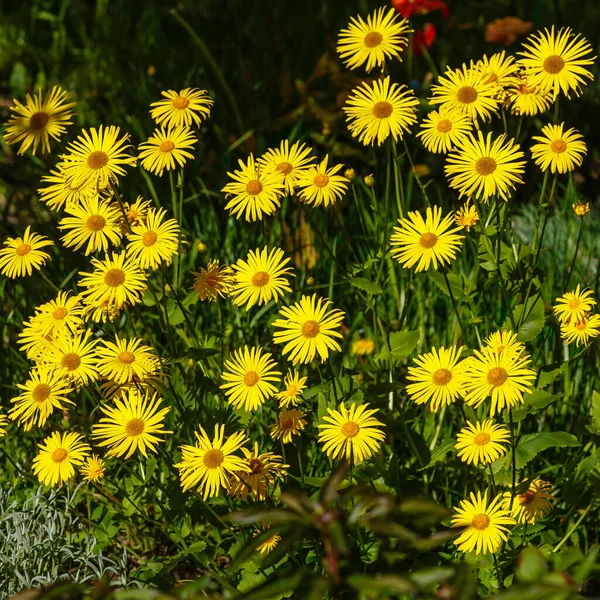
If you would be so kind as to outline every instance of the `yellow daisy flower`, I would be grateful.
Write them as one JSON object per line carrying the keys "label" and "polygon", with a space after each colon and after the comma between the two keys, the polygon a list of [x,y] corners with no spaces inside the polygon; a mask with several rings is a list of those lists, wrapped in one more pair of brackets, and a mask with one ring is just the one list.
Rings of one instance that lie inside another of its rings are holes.
{"label": "yellow daisy flower", "polygon": [[144,380],[140,381],[134,380],[124,383],[119,383],[112,380],[108,380],[101,384],[100,387],[103,397],[112,400],[126,397],[131,390],[135,391],[146,396],[156,393],[163,396],[163,391],[166,385],[165,381],[156,374],[149,374]]}
{"label": "yellow daisy flower", "polygon": [[107,252],[110,244],[118,246],[121,240],[121,230],[119,224],[120,215],[118,209],[96,195],[90,198],[84,198],[78,205],[67,207],[66,211],[69,216],[62,219],[57,229],[68,232],[61,239],[65,247],[70,247],[76,251],[86,245],[84,252],[86,256],[99,251]]}
{"label": "yellow daisy flower", "polygon": [[336,174],[344,167],[340,163],[329,169],[327,167],[329,157],[328,154],[322,162],[315,166],[311,166],[301,175],[297,178],[297,185],[300,190],[299,197],[301,201],[316,207],[322,204],[326,206],[332,205],[342,198],[348,189],[349,182],[345,177]]}
{"label": "yellow daisy flower", "polygon": [[261,555],[268,554],[273,551],[278,544],[281,540],[281,536],[278,534],[274,534],[256,547],[256,551],[260,552]]}
{"label": "yellow daisy flower", "polygon": [[[130,226],[137,225],[145,222],[148,211],[152,204],[152,200],[145,200],[142,196],[138,196],[136,200],[133,204],[126,203],[124,204],[125,216]],[[125,229],[127,232],[127,228],[125,225]]]}
{"label": "yellow daisy flower", "polygon": [[407,379],[415,383],[407,385],[406,390],[410,398],[418,404],[430,403],[430,411],[437,412],[441,407],[449,405],[465,395],[468,378],[465,371],[465,361],[459,362],[462,349],[454,346],[447,349],[442,347],[438,350],[433,347],[431,352],[421,355],[414,360],[416,367],[409,367]]}
{"label": "yellow daisy flower", "polygon": [[462,500],[459,507],[454,507],[455,513],[452,518],[452,527],[459,527],[466,528],[454,542],[461,552],[470,552],[475,550],[477,555],[482,554],[495,553],[508,538],[509,530],[506,526],[515,524],[515,520],[511,517],[509,512],[501,507],[501,496],[497,496],[488,506],[487,493],[483,496],[478,490],[476,497],[471,491],[470,496],[471,500]]}
{"label": "yellow daisy flower", "polygon": [[72,207],[78,206],[81,201],[95,197],[98,192],[94,187],[87,186],[85,181],[79,186],[73,187],[64,173],[60,170],[52,170],[49,175],[42,176],[41,182],[47,184],[46,187],[38,188],[38,192],[40,201],[44,202],[51,211],[59,211],[63,206]]}
{"label": "yellow daisy flower", "polygon": [[515,85],[517,81],[517,76],[519,67],[512,56],[506,54],[504,50],[495,54],[488,58],[486,54],[476,63],[474,68],[478,69],[482,73],[485,84],[495,83],[502,88],[507,88],[508,86]]}
{"label": "yellow daisy flower", "polygon": [[126,260],[125,251],[118,254],[112,253],[112,257],[108,256],[103,260],[92,259],[91,263],[95,270],[91,273],[83,272],[79,273],[82,277],[78,284],[81,288],[85,288],[81,293],[84,303],[92,310],[92,320],[99,321],[114,317],[124,305],[137,303],[141,300],[141,296],[146,287],[146,275],[133,262]]}
{"label": "yellow daisy flower", "polygon": [[456,224],[460,227],[465,229],[469,232],[471,228],[475,226],[479,219],[476,207],[467,200],[460,209],[456,212],[455,219]]}
{"label": "yellow daisy flower", "polygon": [[83,476],[84,481],[91,482],[96,482],[104,477],[105,469],[105,461],[96,454],[92,454],[83,464],[80,468],[80,471]]}
{"label": "yellow daisy flower", "polygon": [[276,365],[271,355],[263,354],[261,348],[244,346],[243,350],[234,351],[232,359],[225,361],[222,379],[226,382],[219,387],[224,390],[225,394],[228,398],[228,403],[237,408],[242,408],[247,411],[253,411],[277,393],[277,388],[272,384],[281,382],[281,373],[273,369]]}
{"label": "yellow daisy flower", "polygon": [[208,94],[206,90],[201,90],[197,88],[186,88],[178,92],[171,90],[161,92],[161,95],[165,98],[151,104],[151,109],[150,114],[157,124],[167,127],[175,127],[182,126],[191,127],[193,123],[198,128],[203,119],[207,119],[210,115],[210,110],[214,103]]}
{"label": "yellow daisy flower", "polygon": [[233,303],[237,306],[245,305],[247,310],[256,305],[261,306],[273,300],[277,301],[286,292],[291,292],[288,280],[285,276],[293,276],[291,268],[286,266],[290,259],[285,257],[282,249],[272,249],[270,252],[266,246],[261,250],[250,251],[246,260],[240,259],[232,266],[235,273],[235,284],[231,291]]}
{"label": "yellow daisy flower", "polygon": [[287,374],[284,381],[285,390],[276,394],[277,399],[279,399],[279,406],[282,407],[296,406],[300,402],[301,396],[306,387],[307,377],[300,377],[300,374],[295,370],[290,369]]}
{"label": "yellow daisy flower", "polygon": [[528,487],[523,493],[517,494],[513,497],[512,491],[508,491],[503,494],[502,508],[511,514],[519,524],[532,524],[548,515],[552,510],[553,506],[552,483],[535,478],[531,480]]}
{"label": "yellow daisy flower", "polygon": [[55,85],[44,98],[40,89],[37,96],[26,95],[26,101],[25,105],[14,98],[14,106],[9,107],[13,114],[5,127],[4,139],[9,144],[21,143],[18,154],[24,154],[31,146],[34,156],[39,145],[42,153],[50,152],[50,138],[58,141],[60,137],[66,130],[66,126],[73,123],[69,120],[73,115],[72,108],[76,103],[65,103],[67,93]]}
{"label": "yellow daisy flower", "polygon": [[138,146],[141,167],[161,177],[165,169],[172,170],[185,165],[187,159],[194,160],[194,155],[190,151],[198,140],[188,127],[181,126],[167,128],[161,127],[155,130],[150,138]]}
{"label": "yellow daisy flower", "polygon": [[490,196],[498,194],[504,201],[508,199],[516,183],[524,183],[521,177],[526,161],[517,159],[525,157],[519,146],[511,138],[507,141],[504,133],[492,142],[492,133],[488,133],[486,138],[482,132],[478,130],[477,138],[473,135],[468,136],[463,142],[461,148],[453,151],[448,157],[445,172],[449,180],[450,187],[458,190],[460,196],[474,197],[488,203]]}
{"label": "yellow daisy flower", "polygon": [[359,339],[353,342],[351,348],[352,354],[359,356],[363,356],[373,354],[376,349],[375,341],[369,338],[365,338],[363,339]]}
{"label": "yellow daisy flower", "polygon": [[195,446],[187,445],[182,446],[182,460],[174,466],[179,469],[180,482],[184,492],[197,486],[198,493],[202,493],[204,500],[217,495],[222,487],[226,489],[229,476],[236,472],[249,472],[250,469],[244,459],[233,455],[246,441],[245,433],[237,432],[224,440],[224,425],[215,425],[215,434],[212,442],[208,437],[204,429],[200,426],[200,434],[196,432],[197,443]]}
{"label": "yellow daisy flower", "polygon": [[116,457],[125,455],[125,459],[130,458],[137,449],[147,458],[147,450],[156,453],[156,445],[165,440],[158,436],[173,433],[164,429],[164,420],[171,407],[159,408],[162,400],[157,394],[150,395],[142,394],[136,389],[130,389],[126,395],[114,399],[114,406],[99,406],[104,415],[92,429],[92,437],[99,447],[108,447],[107,456]]}
{"label": "yellow daisy flower", "polygon": [[342,401],[338,411],[328,408],[328,415],[323,417],[325,423],[319,424],[318,428],[320,429],[318,441],[323,445],[322,450],[329,457],[333,459],[345,459],[355,463],[363,462],[377,452],[381,443],[385,441],[385,434],[377,427],[384,427],[385,425],[373,417],[379,409],[368,409],[368,403],[357,406],[354,402],[348,410]]}
{"label": "yellow daisy flower", "polygon": [[150,347],[143,344],[141,339],[135,338],[127,340],[116,338],[114,343],[104,339],[96,351],[96,366],[101,376],[120,384],[134,381],[139,382],[146,380],[149,375],[153,375],[159,369],[159,362]]}
{"label": "yellow daisy flower", "polygon": [[572,205],[573,210],[576,215],[581,218],[585,217],[590,211],[590,203],[588,202],[583,203],[579,198],[576,203]]}
{"label": "yellow daisy flower", "polygon": [[314,162],[315,158],[311,155],[312,149],[304,144],[299,142],[295,142],[290,149],[288,140],[282,140],[279,148],[267,150],[258,161],[259,166],[265,171],[274,170],[283,174],[284,178],[285,191],[288,195],[292,195],[295,189],[298,176],[305,172],[307,166]]}
{"label": "yellow daisy flower", "polygon": [[516,355],[517,357],[525,352],[525,345],[521,342],[517,341],[517,335],[511,331],[498,331],[493,333],[484,340],[484,345],[483,352],[489,351],[495,354],[499,354],[503,353]]}
{"label": "yellow daisy flower", "polygon": [[532,85],[530,79],[525,76],[521,76],[516,83],[506,88],[506,102],[511,114],[519,115],[534,116],[542,113],[549,109],[552,99],[550,94],[540,91],[539,87]]}
{"label": "yellow daisy flower", "polygon": [[238,219],[243,216],[246,221],[262,220],[264,214],[271,216],[280,205],[281,197],[285,192],[285,174],[280,170],[274,170],[270,168],[261,169],[259,164],[255,162],[254,156],[251,154],[246,165],[240,160],[238,161],[240,169],[228,174],[231,180],[222,190],[230,199],[224,208]]}
{"label": "yellow daisy flower", "polygon": [[497,97],[498,87],[496,83],[485,83],[486,76],[479,70],[462,65],[460,69],[447,69],[445,73],[438,78],[438,84],[431,87],[433,96],[427,99],[432,105],[444,105],[449,109],[457,109],[469,117],[476,125],[479,118],[485,121],[491,119],[492,114],[498,110],[498,102]]}
{"label": "yellow daisy flower", "polygon": [[81,298],[76,295],[70,295],[70,292],[59,291],[56,298],[37,307],[36,314],[31,321],[32,325],[40,329],[40,339],[50,333],[55,337],[61,334],[71,335],[83,328],[84,322],[81,316],[83,311],[81,304]]}
{"label": "yellow daisy flower", "polygon": [[561,28],[556,35],[552,25],[551,31],[545,28],[544,32],[539,31],[528,38],[529,43],[523,43],[525,51],[517,53],[522,57],[519,61],[520,65],[524,68],[533,86],[539,87],[542,91],[551,93],[556,96],[561,90],[567,98],[571,89],[579,96],[581,86],[587,84],[586,79],[593,79],[593,74],[584,67],[593,64],[596,57],[589,56],[592,52],[592,47],[585,38],[573,34],[571,28]]}
{"label": "yellow daisy flower", "polygon": [[284,444],[291,443],[294,435],[299,435],[306,425],[306,415],[303,411],[294,408],[290,409],[286,408],[282,408],[278,414],[277,421],[271,428],[271,437],[274,439],[281,439]]}
{"label": "yellow daisy flower", "polygon": [[587,152],[587,147],[578,131],[573,128],[563,131],[564,123],[557,125],[548,124],[542,128],[542,136],[533,136],[532,139],[540,142],[531,147],[532,156],[536,164],[545,172],[549,167],[553,174],[557,172],[563,174],[570,171],[581,165]]}
{"label": "yellow daisy flower", "polygon": [[66,410],[65,404],[75,404],[66,396],[74,390],[69,381],[60,370],[43,366],[40,366],[30,371],[28,380],[23,384],[16,384],[23,391],[19,396],[12,398],[13,407],[9,413],[11,420],[16,421],[28,432],[33,426],[42,427],[55,409]]}
{"label": "yellow daisy flower", "polygon": [[465,400],[466,404],[477,407],[485,400],[491,396],[490,416],[492,417],[504,408],[510,409],[517,404],[523,402],[523,394],[532,392],[532,385],[536,378],[536,372],[528,366],[531,359],[525,354],[484,352],[484,354],[474,349],[474,356],[467,362],[468,390]]}
{"label": "yellow daisy flower", "polygon": [[210,260],[206,268],[201,268],[200,272],[192,272],[194,279],[193,288],[195,292],[200,300],[216,301],[219,297],[226,298],[229,294],[234,284],[234,274],[232,269],[226,265],[220,266],[218,260]]}
{"label": "yellow daisy flower", "polygon": [[80,466],[87,457],[90,450],[89,445],[84,442],[81,434],[73,432],[66,432],[61,435],[59,432],[53,432],[50,436],[46,437],[42,444],[38,444],[40,451],[33,461],[33,471],[41,483],[48,486],[61,485],[72,478],[75,474],[75,466]]}
{"label": "yellow daisy flower", "polygon": [[73,381],[78,389],[98,379],[97,362],[94,348],[99,341],[89,338],[93,335],[91,329],[71,337],[67,335],[58,336],[50,343],[46,343],[46,349],[41,358],[41,362],[54,368]]}
{"label": "yellow daisy flower", "polygon": [[147,268],[156,269],[163,263],[168,266],[172,263],[172,258],[178,250],[180,231],[179,225],[174,218],[163,221],[167,210],[150,208],[147,212],[146,220],[131,227],[131,233],[127,235],[129,242],[126,249],[128,257],[143,269]]}
{"label": "yellow daisy flower", "polygon": [[283,480],[287,474],[288,465],[283,463],[282,456],[269,452],[260,454],[257,441],[255,442],[253,452],[241,447],[249,471],[236,471],[228,480],[228,494],[239,499],[246,500],[250,491],[255,501],[263,501],[267,499],[269,487],[274,488],[276,484],[276,478]]}
{"label": "yellow daisy flower", "polygon": [[584,318],[586,314],[592,311],[597,302],[593,299],[594,293],[591,289],[580,290],[582,285],[578,284],[575,290],[567,293],[556,299],[556,305],[553,309],[555,315],[561,323],[565,323],[576,322]]}
{"label": "yellow daisy flower", "polygon": [[471,119],[460,109],[456,107],[452,108],[447,105],[441,105],[438,111],[433,111],[428,114],[421,123],[420,130],[417,135],[421,140],[426,149],[434,153],[447,153],[454,148],[460,147],[473,127]]}
{"label": "yellow daisy flower", "polygon": [[311,362],[318,353],[323,361],[327,360],[330,350],[341,351],[341,347],[335,338],[342,338],[342,334],[335,330],[339,328],[346,314],[338,309],[327,310],[332,301],[320,299],[315,295],[311,296],[302,296],[301,300],[290,307],[282,307],[280,311],[281,318],[274,321],[271,325],[282,330],[274,332],[274,343],[285,345],[282,351],[283,355],[288,355],[293,364]]}
{"label": "yellow daisy flower", "polygon": [[406,47],[408,43],[406,34],[411,32],[407,19],[400,19],[396,9],[381,7],[367,17],[366,23],[361,16],[352,17],[347,28],[341,30],[338,39],[337,51],[346,67],[354,69],[366,63],[366,71],[370,72],[375,66],[383,68],[386,59],[397,58],[401,61],[400,54]]}
{"label": "yellow daisy flower", "polygon": [[31,276],[34,269],[39,270],[51,256],[45,252],[41,251],[41,248],[54,245],[53,242],[46,237],[36,233],[31,233],[31,227],[27,226],[23,237],[12,238],[12,237],[7,238],[0,250],[0,272],[1,274],[13,279],[18,277]]}
{"label": "yellow daisy flower", "polygon": [[20,351],[25,352],[28,359],[37,361],[46,348],[46,342],[52,342],[52,337],[51,332],[46,333],[40,328],[40,324],[35,321],[35,317],[31,317],[28,322],[23,324],[23,329],[18,335],[17,343],[20,347]]}
{"label": "yellow daisy flower", "polygon": [[9,424],[9,420],[8,417],[0,413],[0,437],[2,437],[6,435],[7,434],[7,430],[3,428],[5,427]]}
{"label": "yellow daisy flower", "polygon": [[565,339],[568,345],[575,342],[579,345],[586,345],[592,339],[596,337],[600,334],[600,315],[593,314],[584,317],[576,321],[561,324],[561,330],[560,328],[561,337]]}
{"label": "yellow daisy flower", "polygon": [[351,92],[343,109],[346,114],[349,130],[361,143],[368,145],[376,143],[380,145],[391,135],[395,141],[402,139],[404,131],[409,131],[411,125],[416,122],[416,113],[419,102],[415,96],[413,90],[395,83],[390,85],[390,77],[388,76],[383,80],[374,80],[371,85],[365,81]]}
{"label": "yellow daisy flower", "polygon": [[407,269],[416,265],[416,272],[427,270],[432,266],[436,271],[439,267],[449,264],[455,257],[462,244],[464,237],[456,233],[460,231],[460,227],[452,228],[453,218],[452,212],[442,219],[442,212],[440,207],[434,206],[433,211],[430,207],[426,209],[426,219],[417,211],[409,212],[407,217],[399,220],[399,227],[394,227],[394,232],[391,237],[391,256]]}
{"label": "yellow daisy flower", "polygon": [[120,128],[115,126],[104,127],[100,125],[99,129],[82,130],[81,135],[66,148],[67,154],[61,156],[60,169],[65,176],[71,188],[78,188],[82,186],[98,189],[106,189],[110,183],[117,183],[118,177],[126,174],[124,166],[135,166],[136,159],[125,151],[128,149],[129,133],[119,139]]}
{"label": "yellow daisy flower", "polygon": [[480,464],[485,465],[495,461],[506,454],[508,448],[502,444],[510,442],[510,432],[505,426],[501,425],[493,424],[492,418],[487,420],[473,424],[469,420],[457,435],[457,443],[455,447],[458,451],[457,455],[464,463],[478,465]]}

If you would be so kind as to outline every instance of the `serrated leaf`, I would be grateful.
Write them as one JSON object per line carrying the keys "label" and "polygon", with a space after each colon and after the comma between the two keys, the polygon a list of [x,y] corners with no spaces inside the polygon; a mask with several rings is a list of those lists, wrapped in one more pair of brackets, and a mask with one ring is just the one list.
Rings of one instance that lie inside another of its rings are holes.
{"label": "serrated leaf", "polygon": [[[470,280],[461,275],[457,275],[449,272],[447,275],[451,290],[454,297],[457,301],[464,301],[470,298],[474,290],[474,288]],[[450,296],[443,274],[437,271],[428,271],[428,277],[448,296]]]}
{"label": "serrated leaf", "polygon": [[560,394],[552,394],[540,389],[536,389],[529,395],[525,396],[523,406],[513,410],[513,418],[515,422],[520,421],[530,414],[534,414],[545,408],[561,396]]}
{"label": "serrated leaf", "polygon": [[[533,340],[542,330],[545,322],[544,309],[544,305],[542,299],[538,297],[535,301],[533,298],[527,301],[527,306],[520,304],[513,308],[513,319],[518,326],[517,337],[518,341],[525,342]],[[503,326],[504,329],[511,330],[512,326],[508,317]]]}
{"label": "serrated leaf", "polygon": [[429,462],[426,466],[418,470],[423,470],[428,468],[445,458],[448,452],[452,451],[455,447],[456,441],[454,438],[450,438],[443,441],[431,452],[431,456]]}
{"label": "serrated leaf", "polygon": [[379,285],[363,277],[350,277],[349,282],[355,287],[372,295],[381,294],[383,290]]}
{"label": "serrated leaf", "polygon": [[389,339],[389,347],[384,347],[376,359],[388,362],[391,365],[396,364],[403,359],[407,358],[414,350],[419,340],[420,335],[420,331],[408,331],[404,332],[395,332],[390,334]]}
{"label": "serrated leaf", "polygon": [[565,432],[538,432],[540,433],[526,434],[521,437],[516,448],[516,463],[517,469],[521,469],[541,452],[551,447],[573,447],[581,445],[578,439],[572,434]]}

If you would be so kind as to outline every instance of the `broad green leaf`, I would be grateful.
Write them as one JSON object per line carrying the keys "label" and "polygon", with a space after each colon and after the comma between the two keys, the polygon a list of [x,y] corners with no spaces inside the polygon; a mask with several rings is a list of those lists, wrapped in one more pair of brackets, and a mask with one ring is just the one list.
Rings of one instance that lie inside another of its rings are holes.
{"label": "broad green leaf", "polygon": [[350,277],[349,282],[355,287],[372,295],[380,294],[384,291],[379,285],[365,278],[361,277]]}
{"label": "broad green leaf", "polygon": [[[448,279],[450,284],[450,288],[454,297],[457,301],[464,301],[470,298],[474,291],[474,287],[471,281],[462,275],[458,275],[451,273],[447,273]],[[448,288],[443,274],[437,271],[428,271],[428,276],[448,297],[449,295]]]}
{"label": "broad green leaf", "polygon": [[[526,342],[535,339],[542,330],[545,322],[544,309],[542,298],[532,299],[527,300],[527,308],[522,303],[513,308],[513,318],[518,327],[517,335],[517,339],[522,342]],[[507,318],[502,329],[511,330],[512,328],[511,321]]]}
{"label": "broad green leaf", "polygon": [[529,395],[525,396],[523,405],[519,408],[513,410],[513,418],[515,422],[520,421],[530,414],[534,414],[545,408],[561,396],[560,394],[552,394],[540,389],[536,389]]}
{"label": "broad green leaf", "polygon": [[396,364],[403,359],[407,358],[414,350],[419,340],[420,335],[420,331],[408,331],[404,332],[395,332],[390,334],[389,339],[389,347],[383,348],[377,358],[387,362],[391,365]]}
{"label": "broad green leaf", "polygon": [[547,571],[547,563],[540,551],[534,546],[528,546],[522,551],[516,564],[517,565],[516,574],[518,581],[522,583],[533,583],[540,580]]}
{"label": "broad green leaf", "polygon": [[427,469],[432,466],[438,462],[444,459],[448,453],[454,449],[456,442],[455,438],[451,438],[443,441],[431,452],[431,457],[429,462],[424,468],[419,470]]}
{"label": "broad green leaf", "polygon": [[573,447],[581,445],[578,439],[572,434],[565,432],[538,432],[540,433],[526,434],[521,437],[516,448],[516,463],[517,469],[521,469],[541,452],[551,447]]}
{"label": "broad green leaf", "polygon": [[591,428],[594,433],[600,434],[600,394],[593,390],[592,399],[592,411]]}
{"label": "broad green leaf", "polygon": [[200,361],[211,356],[215,355],[220,353],[220,350],[216,348],[206,347],[199,348],[197,347],[189,347],[186,352],[186,356],[196,361]]}

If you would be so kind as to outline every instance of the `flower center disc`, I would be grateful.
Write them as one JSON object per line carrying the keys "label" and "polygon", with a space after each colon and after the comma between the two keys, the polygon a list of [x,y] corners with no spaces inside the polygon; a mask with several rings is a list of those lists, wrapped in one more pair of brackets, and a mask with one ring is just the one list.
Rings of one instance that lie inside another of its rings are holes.
{"label": "flower center disc", "polygon": [[477,514],[472,521],[472,527],[478,530],[483,530],[487,528],[490,523],[490,520],[488,516],[484,514]]}
{"label": "flower center disc", "polygon": [[293,418],[289,417],[282,420],[280,420],[280,429],[284,431],[288,431],[292,429],[293,425]]}
{"label": "flower center disc", "polygon": [[477,100],[478,96],[478,92],[474,87],[470,86],[462,86],[457,92],[457,99],[460,103],[467,104],[473,103]]}
{"label": "flower center disc", "polygon": [[213,469],[219,467],[223,463],[224,459],[224,455],[222,451],[218,449],[211,449],[206,452],[203,458],[204,465],[209,469]]}
{"label": "flower center disc", "polygon": [[313,338],[317,336],[320,331],[320,327],[319,323],[313,320],[308,320],[303,324],[301,332],[304,337],[309,338]]}
{"label": "flower center disc", "polygon": [[243,380],[245,385],[249,387],[252,387],[256,385],[259,381],[259,376],[256,372],[252,371],[248,371],[244,376]]}
{"label": "flower center disc", "polygon": [[151,246],[155,244],[157,240],[157,233],[153,231],[148,231],[143,234],[142,241],[141,239],[143,245],[147,247]]}
{"label": "flower center disc", "polygon": [[490,440],[490,436],[488,433],[482,432],[476,435],[473,440],[474,444],[481,446],[486,445]]}
{"label": "flower center disc", "polygon": [[30,245],[28,244],[23,244],[16,249],[16,254],[19,256],[24,256],[28,254],[31,250],[32,249]]}
{"label": "flower center disc", "polygon": [[393,112],[393,105],[386,101],[380,101],[375,104],[372,109],[372,112],[375,117],[381,119],[388,118]]}
{"label": "flower center disc", "polygon": [[452,130],[452,124],[450,120],[446,119],[441,119],[438,123],[436,127],[437,131],[443,133],[447,133]]}
{"label": "flower center disc", "polygon": [[294,383],[287,388],[286,392],[289,397],[292,397],[296,395],[297,393],[297,387]]}
{"label": "flower center disc", "polygon": [[280,163],[276,166],[276,170],[284,174],[285,175],[287,175],[292,172],[293,168],[292,164],[284,161]]}
{"label": "flower center disc", "polygon": [[263,188],[263,187],[260,181],[256,180],[250,180],[246,185],[246,190],[247,194],[252,195],[256,195],[262,192]]}
{"label": "flower center disc", "polygon": [[327,185],[329,181],[329,177],[327,175],[323,174],[319,174],[314,177],[314,185],[318,187],[323,187]]}
{"label": "flower center disc", "polygon": [[433,383],[440,386],[445,386],[451,381],[453,376],[451,371],[445,368],[441,368],[434,373],[432,377]]}
{"label": "flower center disc", "polygon": [[251,470],[252,474],[260,474],[263,470],[264,467],[263,462],[256,458],[252,458],[248,460],[248,465]]}
{"label": "flower center disc", "polygon": [[349,421],[342,426],[342,432],[346,437],[350,438],[354,438],[358,433],[360,428],[355,422]]}
{"label": "flower center disc", "polygon": [[186,109],[189,106],[189,102],[190,103],[188,99],[183,97],[177,97],[172,103],[173,107],[180,110]]}
{"label": "flower center disc", "polygon": [[53,318],[57,320],[61,320],[64,319],[67,314],[67,312],[66,308],[62,307],[58,307],[53,313]]}
{"label": "flower center disc", "polygon": [[174,150],[175,146],[173,142],[169,140],[166,140],[161,143],[159,147],[160,151],[161,151],[165,153],[169,153]]}
{"label": "flower center disc", "polygon": [[257,287],[262,287],[266,285],[270,280],[270,276],[267,272],[259,271],[253,275],[252,280],[252,284]]}
{"label": "flower center disc", "polygon": [[575,324],[575,328],[580,331],[584,330],[586,328],[587,324],[587,323],[586,319],[582,319]]}
{"label": "flower center disc", "polygon": [[482,176],[486,176],[492,174],[496,170],[497,164],[493,158],[489,157],[482,157],[477,160],[475,164],[475,169],[478,174]]}
{"label": "flower center disc", "polygon": [[63,356],[61,362],[61,367],[66,367],[68,371],[72,371],[77,369],[81,363],[81,359],[79,355],[75,353],[68,353]]}
{"label": "flower center disc", "polygon": [[437,236],[434,234],[429,232],[423,234],[420,239],[419,243],[423,248],[427,249],[431,248],[435,246],[437,242]]}
{"label": "flower center disc", "polygon": [[536,88],[535,87],[529,88],[525,85],[524,84],[520,84],[519,88],[519,92],[522,94],[526,95],[535,93]]}
{"label": "flower center disc", "polygon": [[496,367],[489,371],[487,377],[488,383],[496,387],[498,387],[505,383],[508,378],[508,374],[506,370],[502,367]]}
{"label": "flower center disc", "polygon": [[143,433],[144,429],[144,421],[139,418],[133,418],[126,423],[125,428],[125,432],[130,436],[137,436]]}
{"label": "flower center disc", "polygon": [[381,33],[377,32],[369,32],[364,38],[364,43],[367,48],[373,48],[379,46],[383,40],[383,37]]}
{"label": "flower center disc", "polygon": [[29,128],[36,130],[40,130],[44,128],[47,124],[49,120],[49,115],[45,112],[36,112],[30,117],[29,122]]}
{"label": "flower center disc", "polygon": [[565,65],[565,61],[561,56],[555,55],[551,55],[545,59],[543,63],[543,67],[546,72],[550,74],[555,74],[559,73],[563,69]]}
{"label": "flower center disc", "polygon": [[518,500],[521,505],[527,505],[531,503],[535,498],[535,494],[532,490],[528,489],[525,493],[518,496]]}
{"label": "flower center disc", "polygon": [[57,463],[61,463],[62,462],[66,459],[68,455],[68,451],[66,449],[62,448],[58,448],[52,452],[52,458],[53,462]]}
{"label": "flower center disc", "polygon": [[107,271],[104,277],[104,283],[109,287],[117,287],[121,285],[125,282],[125,272],[121,269],[115,268]]}
{"label": "flower center disc", "polygon": [[34,388],[32,392],[32,396],[35,402],[40,403],[44,402],[49,396],[51,392],[51,386],[45,383],[41,383]]}
{"label": "flower center disc", "polygon": [[135,355],[132,353],[127,351],[123,351],[118,354],[117,358],[119,362],[129,365],[135,362]]}
{"label": "flower center disc", "polygon": [[87,219],[86,224],[87,228],[92,231],[99,231],[103,229],[106,223],[106,219],[100,215],[92,215]]}
{"label": "flower center disc", "polygon": [[108,162],[109,158],[107,154],[103,151],[95,151],[90,153],[87,159],[87,166],[91,169],[97,170],[103,168]]}
{"label": "flower center disc", "polygon": [[570,309],[574,310],[578,308],[580,305],[581,304],[579,299],[575,298],[571,300],[568,305]]}
{"label": "flower center disc", "polygon": [[562,153],[566,150],[567,146],[567,145],[563,140],[559,139],[552,141],[551,146],[550,146],[552,151],[556,153]]}

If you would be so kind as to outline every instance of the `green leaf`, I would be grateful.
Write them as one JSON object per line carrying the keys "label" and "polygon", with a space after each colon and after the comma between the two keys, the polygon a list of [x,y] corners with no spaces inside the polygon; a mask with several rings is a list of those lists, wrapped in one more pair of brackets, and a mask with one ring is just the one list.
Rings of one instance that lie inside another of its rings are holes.
{"label": "green leaf", "polygon": [[365,278],[361,277],[350,277],[349,282],[355,287],[372,295],[380,294],[384,291],[379,285]]}
{"label": "green leaf", "polygon": [[581,445],[578,439],[572,434],[565,432],[538,432],[540,433],[526,434],[521,437],[516,448],[516,463],[517,469],[521,469],[541,452],[551,447],[573,447]]}
{"label": "green leaf", "polygon": [[530,414],[534,414],[543,409],[562,396],[559,394],[552,394],[540,389],[536,389],[529,395],[525,396],[523,406],[513,410],[513,418],[515,422],[520,421]]}
{"label": "green leaf", "polygon": [[519,582],[524,583],[533,583],[539,580],[547,571],[547,563],[540,551],[534,546],[527,546],[521,553],[517,562],[516,575]]}
{"label": "green leaf", "polygon": [[405,332],[395,332],[390,334],[389,339],[389,347],[382,348],[382,350],[376,359],[388,362],[390,366],[396,364],[403,359],[407,358],[414,350],[419,340],[420,335],[420,331],[407,331]]}
{"label": "green leaf", "polygon": [[431,457],[429,462],[426,466],[418,470],[423,470],[428,468],[432,466],[438,462],[444,459],[448,453],[454,449],[456,442],[455,438],[451,438],[443,441],[431,452]]}
{"label": "green leaf", "polygon": [[[542,330],[545,322],[544,309],[544,305],[542,299],[538,297],[536,300],[532,298],[527,301],[527,308],[522,303],[513,308],[513,317],[516,324],[520,323],[517,333],[517,339],[522,342],[532,341]],[[508,330],[513,329],[509,318],[503,324],[503,329]]]}
{"label": "green leaf", "polygon": [[200,347],[202,348],[194,347],[189,347],[184,355],[196,361],[200,361],[211,356],[215,355],[220,353],[220,350],[216,348],[206,347]]}
{"label": "green leaf", "polygon": [[[471,281],[462,275],[458,275],[451,273],[447,273],[448,279],[450,284],[450,288],[454,297],[457,301],[464,301],[469,300],[475,290]],[[437,271],[428,271],[428,277],[448,296],[450,296],[443,274]]]}
{"label": "green leaf", "polygon": [[600,395],[594,389],[592,396],[592,415],[591,428],[594,433],[600,434]]}

